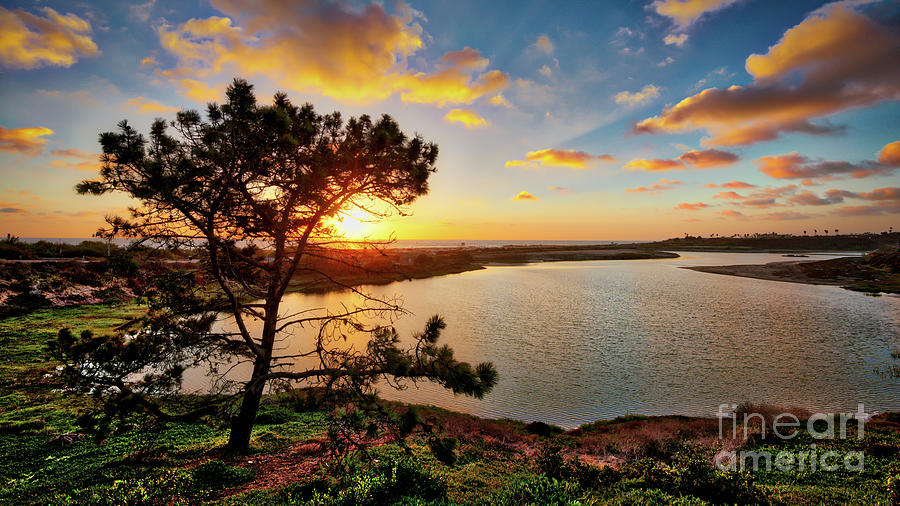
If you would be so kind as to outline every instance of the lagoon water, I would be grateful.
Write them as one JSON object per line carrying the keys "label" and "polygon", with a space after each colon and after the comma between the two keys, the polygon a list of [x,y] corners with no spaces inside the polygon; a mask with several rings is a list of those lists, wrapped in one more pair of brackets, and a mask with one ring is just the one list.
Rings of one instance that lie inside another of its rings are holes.
{"label": "lagoon water", "polygon": [[[853,411],[862,403],[867,411],[900,410],[900,380],[881,376],[875,370],[892,364],[891,352],[900,350],[900,296],[871,297],[839,288],[742,278],[679,269],[691,265],[757,264],[788,259],[775,254],[745,253],[682,253],[679,259],[651,260],[556,262],[513,266],[492,266],[480,271],[363,288],[374,295],[399,298],[410,313],[393,322],[402,336],[409,336],[433,314],[441,314],[448,324],[441,341],[452,346],[461,360],[494,362],[500,376],[498,386],[482,400],[458,396],[430,384],[413,385],[401,392],[384,385],[379,391],[385,398],[444,407],[492,418],[507,417],[527,421],[539,420],[569,428],[600,419],[629,414],[713,415],[721,403],[762,402],[825,411]],[[346,292],[315,295],[290,294],[284,299],[284,312],[351,305],[360,299]],[[281,343],[283,354],[309,348],[310,329],[298,329]],[[186,376],[186,389],[203,389],[206,380],[197,370]]]}

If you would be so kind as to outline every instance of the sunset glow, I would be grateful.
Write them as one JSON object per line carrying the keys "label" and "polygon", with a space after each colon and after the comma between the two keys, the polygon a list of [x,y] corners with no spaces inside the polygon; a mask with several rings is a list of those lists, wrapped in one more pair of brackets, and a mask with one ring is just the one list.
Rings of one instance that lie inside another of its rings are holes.
{"label": "sunset glow", "polygon": [[[132,203],[121,197],[98,199],[75,196],[72,185],[99,168],[97,136],[125,118],[145,133],[154,117],[172,118],[182,109],[203,110],[207,101],[222,102],[224,90],[236,75],[253,81],[261,101],[282,89],[297,103],[310,102],[321,112],[339,110],[346,116],[391,114],[405,129],[439,145],[438,171],[408,217],[397,215],[376,224],[349,215],[333,223],[344,235],[422,239],[582,239],[647,240],[690,234],[797,233],[805,229],[836,228],[849,232],[881,231],[898,224],[900,202],[896,198],[900,125],[900,42],[897,2],[755,2],[738,0],[603,2],[557,9],[553,5],[408,3],[256,2],[245,0],[215,0],[191,6],[162,1],[131,5],[118,2],[32,4],[18,1],[0,8],[3,111],[0,115],[0,231],[28,237],[89,237],[107,215],[123,212]],[[725,199],[717,188],[737,181],[754,188]],[[497,23],[518,27],[513,31],[496,31]]]}

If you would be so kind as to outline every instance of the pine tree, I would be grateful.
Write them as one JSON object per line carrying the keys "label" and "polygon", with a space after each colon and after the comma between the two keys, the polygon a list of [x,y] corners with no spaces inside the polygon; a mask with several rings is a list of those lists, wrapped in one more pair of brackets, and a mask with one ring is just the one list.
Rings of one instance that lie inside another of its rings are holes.
{"label": "pine tree", "polygon": [[[481,397],[495,385],[497,373],[490,362],[473,366],[455,359],[451,349],[437,344],[444,322],[437,316],[429,320],[411,348],[402,348],[398,333],[390,326],[366,326],[361,316],[401,310],[396,304],[363,295],[367,303],[338,313],[279,315],[282,298],[298,269],[312,269],[303,261],[310,257],[327,257],[338,240],[327,220],[354,206],[371,211],[376,204],[400,212],[428,191],[428,178],[434,171],[438,148],[417,136],[407,137],[389,115],[373,121],[368,115],[343,121],[339,112],[319,116],[311,105],[294,106],[284,94],[276,94],[272,105],[258,105],[250,83],[236,78],[227,91],[224,105],[208,104],[205,121],[197,111],[180,111],[174,121],[155,120],[148,140],[124,120],[116,131],[100,134],[103,165],[98,179],[84,181],[75,188],[81,194],[123,193],[140,202],[126,217],[109,217],[101,235],[129,237],[151,245],[191,246],[204,252],[195,269],[175,271],[159,276],[146,298],[149,311],[114,335],[97,337],[86,331],[77,338],[70,329],[63,329],[50,349],[65,366],[65,374],[76,387],[96,392],[111,413],[145,412],[165,420],[186,420],[213,413],[231,417],[230,450],[246,453],[260,402],[267,384],[277,381],[295,386],[326,385],[331,392],[371,390],[377,379],[434,381],[455,392]],[[184,370],[205,363],[226,363],[241,360],[254,364],[250,376],[210,396],[197,397],[178,395]],[[275,341],[297,325],[320,325],[318,338],[303,350],[279,356]],[[369,346],[361,353],[334,346],[328,336],[345,332],[366,333]],[[216,317],[224,311],[234,320],[234,331],[216,330]],[[316,366],[298,368],[294,360],[301,356],[315,359]]]}

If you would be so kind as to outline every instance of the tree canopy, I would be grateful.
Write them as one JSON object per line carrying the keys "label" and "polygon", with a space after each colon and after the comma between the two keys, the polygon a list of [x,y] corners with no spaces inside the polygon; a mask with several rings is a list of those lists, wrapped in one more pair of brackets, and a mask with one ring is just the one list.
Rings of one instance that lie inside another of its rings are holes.
{"label": "tree canopy", "polygon": [[[345,242],[327,220],[355,207],[379,218],[391,212],[403,213],[416,198],[427,193],[429,176],[436,171],[437,146],[417,136],[406,136],[387,114],[376,121],[366,115],[344,121],[339,112],[320,116],[311,105],[295,106],[282,92],[275,95],[271,105],[259,105],[248,82],[238,79],[227,90],[225,104],[208,104],[205,120],[197,111],[179,111],[174,121],[155,120],[148,139],[123,120],[116,131],[100,134],[103,163],[99,178],[81,182],[75,189],[82,194],[124,193],[139,202],[125,217],[109,217],[100,235],[128,237],[152,245],[189,245],[204,252],[191,269],[175,269],[157,277],[145,296],[148,313],[122,328],[118,335],[100,336],[63,329],[51,348],[74,384],[103,398],[110,414],[140,410],[162,419],[185,419],[213,413],[231,417],[230,449],[246,452],[259,403],[267,385],[277,381],[284,386],[323,386],[334,395],[371,392],[377,381],[432,380],[462,395],[482,396],[496,384],[496,373],[490,362],[473,366],[455,359],[452,349],[437,344],[445,321],[436,316],[404,347],[395,328],[362,317],[383,316],[403,309],[394,301],[378,299],[348,286],[364,303],[334,311],[305,311],[282,315],[281,300],[297,272],[317,270],[308,258],[330,258]],[[211,375],[240,362],[252,363],[250,377],[219,382],[220,388],[208,396],[184,396],[178,392],[186,369],[207,365]],[[274,345],[296,326],[318,327],[318,335],[300,348],[280,352]],[[346,332],[368,336],[365,350],[353,350],[339,345]]]}

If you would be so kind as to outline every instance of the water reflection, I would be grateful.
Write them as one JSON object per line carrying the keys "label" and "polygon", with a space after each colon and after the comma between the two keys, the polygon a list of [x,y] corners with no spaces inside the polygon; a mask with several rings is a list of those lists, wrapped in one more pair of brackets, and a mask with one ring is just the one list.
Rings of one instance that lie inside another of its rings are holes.
{"label": "water reflection", "polygon": [[[824,410],[852,410],[861,402],[869,409],[900,409],[900,381],[881,378],[873,369],[891,362],[890,351],[900,346],[900,298],[886,296],[875,298],[837,288],[741,278],[684,270],[678,266],[748,264],[786,260],[775,254],[692,253],[670,260],[567,262],[498,267],[455,275],[366,288],[379,296],[399,296],[410,313],[394,322],[402,335],[409,336],[432,314],[441,313],[449,324],[443,338],[464,361],[493,361],[501,377],[498,386],[483,400],[468,399],[424,383],[401,392],[383,388],[385,398],[440,406],[484,416],[546,421],[567,427],[629,413],[711,415],[720,403],[767,402]],[[284,312],[354,302],[347,292],[316,295],[291,294],[284,299]],[[310,341],[310,329],[297,331],[283,343],[285,351],[294,352]],[[193,370],[185,383],[189,390],[208,386],[201,372]]]}

